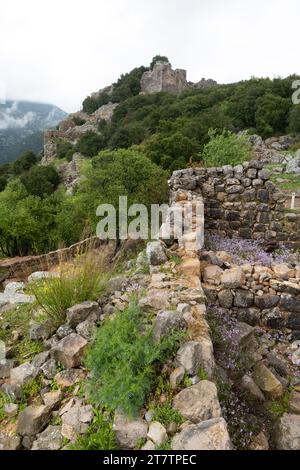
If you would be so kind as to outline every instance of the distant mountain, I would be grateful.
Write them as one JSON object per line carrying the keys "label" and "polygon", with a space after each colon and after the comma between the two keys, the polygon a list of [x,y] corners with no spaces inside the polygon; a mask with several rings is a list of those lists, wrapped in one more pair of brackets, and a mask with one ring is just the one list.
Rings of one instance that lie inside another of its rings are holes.
{"label": "distant mountain", "polygon": [[0,164],[15,160],[24,150],[32,150],[38,152],[42,150],[43,146],[43,132],[45,129],[54,128],[61,120],[65,118],[67,114],[57,107],[50,104],[20,101],[8,101],[4,104],[0,104]]}

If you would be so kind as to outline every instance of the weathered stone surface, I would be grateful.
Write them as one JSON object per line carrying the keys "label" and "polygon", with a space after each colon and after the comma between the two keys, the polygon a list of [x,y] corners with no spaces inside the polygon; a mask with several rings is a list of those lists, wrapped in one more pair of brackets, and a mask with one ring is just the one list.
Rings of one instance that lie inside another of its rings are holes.
{"label": "weathered stone surface", "polygon": [[146,451],[154,451],[155,449],[155,445],[152,441],[148,440],[142,447],[141,450]]}
{"label": "weathered stone surface", "polygon": [[28,278],[28,282],[37,281],[42,279],[55,278],[59,277],[60,274],[56,272],[44,271],[36,271],[31,274],[30,274]]}
{"label": "weathered stone surface", "polygon": [[300,450],[300,416],[298,415],[285,413],[280,419],[278,425],[276,436],[277,450]]}
{"label": "weathered stone surface", "polygon": [[88,318],[88,319],[81,323],[77,325],[76,330],[77,333],[81,336],[87,340],[90,340],[93,336],[97,329],[95,323]]}
{"label": "weathered stone surface", "polygon": [[63,437],[61,433],[61,429],[60,426],[55,426],[49,425],[43,432],[37,435],[37,440],[35,440],[32,446],[32,450],[58,450],[62,447],[63,443]]}
{"label": "weathered stone surface", "polygon": [[186,327],[186,323],[184,319],[183,314],[177,311],[165,311],[158,313],[155,322],[153,334],[155,341],[159,341],[163,337],[169,334],[173,331],[183,329]]}
{"label": "weathered stone surface", "polygon": [[152,70],[147,71],[142,75],[141,82],[141,89],[142,93],[150,94],[164,91],[165,92],[172,93],[176,94],[181,92],[189,86],[186,79],[186,71],[178,69],[172,70],[171,64],[167,62],[158,62],[154,64],[154,65]]}
{"label": "weathered stone surface", "polygon": [[255,296],[255,304],[260,310],[269,309],[275,307],[279,303],[280,297],[276,295],[264,294],[266,295],[259,296]]}
{"label": "weathered stone surface", "polygon": [[289,410],[291,413],[300,415],[300,392],[293,390],[290,395],[289,404]]}
{"label": "weathered stone surface", "polygon": [[232,330],[232,340],[234,344],[239,346],[239,348],[243,349],[247,347],[250,341],[251,342],[252,342],[254,335],[254,328],[246,323],[240,322],[236,322]]}
{"label": "weathered stone surface", "polygon": [[260,363],[255,368],[252,374],[252,377],[254,381],[258,386],[266,395],[267,397],[272,398],[277,398],[283,395],[284,390],[282,385],[280,381],[276,377],[264,364]]}
{"label": "weathered stone surface", "polygon": [[177,353],[175,360],[176,364],[183,367],[189,375],[195,375],[199,372],[199,368],[203,368],[206,372],[209,378],[211,378],[214,372],[215,364],[214,359],[212,341],[208,338],[202,336],[201,341],[191,341],[186,343],[181,347]]}
{"label": "weathered stone surface", "polygon": [[55,375],[55,380],[58,386],[62,388],[69,387],[73,386],[74,385],[80,381],[84,376],[84,374],[83,370],[71,368],[71,369],[64,370],[60,372]]}
{"label": "weathered stone surface", "polygon": [[11,371],[10,378],[12,383],[16,385],[21,387],[25,385],[36,377],[38,373],[38,368],[36,367],[31,363],[25,363],[13,369],[11,369]]}
{"label": "weathered stone surface", "polygon": [[116,438],[118,443],[121,448],[126,449],[134,449],[140,439],[143,439],[147,437],[148,426],[143,420],[139,418],[131,420],[126,417],[120,413],[116,412],[115,414],[113,428],[116,434]]}
{"label": "weathered stone surface", "polygon": [[263,394],[259,387],[258,387],[250,375],[244,375],[241,382],[241,389],[246,392],[249,397],[250,394],[250,398],[263,402],[265,399]]}
{"label": "weathered stone surface", "polygon": [[50,320],[47,320],[41,323],[33,321],[30,326],[29,333],[30,339],[35,340],[41,340],[39,339],[45,340],[49,338],[54,333],[56,329],[55,327]]}
{"label": "weathered stone surface", "polygon": [[149,242],[147,245],[146,252],[149,264],[154,265],[152,266],[160,265],[166,262],[167,258],[163,244],[159,241],[154,241],[156,242]]}
{"label": "weathered stone surface", "polygon": [[29,406],[24,409],[19,415],[17,423],[17,433],[23,436],[34,436],[39,432],[45,427],[49,420],[51,411],[49,407],[42,405],[38,406]]}
{"label": "weathered stone surface", "polygon": [[55,376],[57,372],[57,367],[56,362],[54,359],[50,359],[42,365],[41,370],[47,379],[53,379]]}
{"label": "weathered stone surface", "polygon": [[189,450],[231,450],[232,446],[228,432],[226,423],[223,418],[215,418],[195,425],[191,425],[186,427],[172,439],[172,450],[182,451]]}
{"label": "weathered stone surface", "polygon": [[242,289],[237,289],[235,292],[234,302],[234,306],[236,307],[243,308],[247,308],[252,307],[254,300],[254,295],[250,291]]}
{"label": "weathered stone surface", "polygon": [[220,279],[223,272],[223,271],[219,266],[215,265],[209,265],[204,268],[203,273],[203,281],[211,284],[218,285],[220,284]]}
{"label": "weathered stone surface", "polygon": [[149,439],[156,445],[160,445],[164,443],[167,439],[167,432],[163,425],[156,421],[154,421],[150,423],[150,424],[147,436],[148,440]]}
{"label": "weathered stone surface", "polygon": [[128,278],[125,276],[118,276],[111,278],[108,282],[106,287],[106,291],[110,294],[112,294],[117,291],[121,291],[120,292],[128,285]]}
{"label": "weathered stone surface", "polygon": [[213,418],[217,418],[221,416],[221,410],[217,394],[217,390],[215,384],[206,380],[198,382],[197,384],[182,390],[178,395],[176,395],[173,401],[173,407],[179,411],[182,415],[184,417],[193,423],[198,423],[201,421],[205,421]]}
{"label": "weathered stone surface", "polygon": [[167,293],[166,293],[159,291],[149,291],[147,295],[147,296],[141,298],[139,302],[139,306],[144,310],[146,311],[153,310],[160,310],[167,309],[170,305]]}
{"label": "weathered stone surface", "polygon": [[94,315],[96,319],[100,317],[100,308],[97,302],[87,301],[76,305],[66,310],[66,315],[69,325],[74,328],[79,324],[86,320],[89,316]]}
{"label": "weathered stone surface", "polygon": [[60,339],[62,339],[67,336],[74,332],[73,328],[68,324],[63,324],[58,328],[56,332],[56,336]]}
{"label": "weathered stone surface", "polygon": [[245,278],[244,274],[241,268],[240,267],[236,267],[225,271],[221,276],[220,281],[221,279],[221,282],[225,288],[230,288],[234,289],[240,287],[244,284]]}
{"label": "weathered stone surface", "polygon": [[85,349],[87,345],[87,341],[78,334],[73,333],[62,339],[51,351],[51,354],[54,359],[62,364],[67,368],[78,367],[81,363],[82,357],[84,353]]}
{"label": "weathered stone surface", "polygon": [[65,412],[62,416],[62,425],[61,434],[68,439],[74,442],[79,434],[83,434],[87,429],[93,418],[93,410],[91,405],[80,406],[80,403],[76,403],[70,410]]}
{"label": "weathered stone surface", "polygon": [[182,262],[178,267],[178,271],[184,275],[187,276],[194,276],[199,277],[200,275],[200,262],[198,258],[187,258],[182,261]]}
{"label": "weathered stone surface", "polygon": [[52,409],[56,408],[60,403],[62,399],[62,394],[60,390],[55,390],[57,391],[48,392],[44,394],[43,393],[43,398],[44,404],[48,407]]}
{"label": "weathered stone surface", "polygon": [[283,263],[281,264],[276,264],[272,265],[272,269],[275,275],[275,279],[276,278],[280,280],[287,280],[290,278],[294,277],[295,273],[296,272],[287,265],[288,264]]}
{"label": "weathered stone surface", "polygon": [[226,308],[231,308],[233,303],[233,296],[230,289],[224,289],[218,293],[218,300],[221,307]]}
{"label": "weathered stone surface", "polygon": [[15,435],[9,436],[3,433],[0,433],[0,451],[2,450],[11,451],[18,450],[21,446],[21,439],[19,436]]}

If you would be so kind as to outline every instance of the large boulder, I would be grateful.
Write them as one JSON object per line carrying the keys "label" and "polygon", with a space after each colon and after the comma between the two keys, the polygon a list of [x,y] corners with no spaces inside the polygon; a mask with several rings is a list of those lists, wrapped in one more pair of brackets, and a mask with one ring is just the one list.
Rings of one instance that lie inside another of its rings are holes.
{"label": "large boulder", "polygon": [[71,409],[65,412],[62,416],[62,425],[61,434],[68,439],[72,441],[75,441],[78,435],[85,433],[87,429],[93,418],[94,413],[91,405],[86,405],[82,407],[80,403],[76,403]]}
{"label": "large boulder", "polygon": [[283,395],[284,391],[283,387],[281,383],[273,373],[271,370],[266,367],[263,363],[257,364],[252,373],[252,377],[254,381],[266,396],[270,398],[278,398]]}
{"label": "large boulder", "polygon": [[291,158],[287,163],[286,168],[286,172],[289,173],[300,173],[300,150],[298,150],[294,158]]}
{"label": "large boulder", "polygon": [[226,423],[223,418],[216,418],[196,424],[187,426],[172,439],[172,450],[179,451],[194,450],[231,450],[232,446],[228,432]]}
{"label": "large boulder", "polygon": [[97,302],[86,301],[79,304],[75,305],[68,309],[67,308],[66,314],[67,320],[70,326],[74,328],[81,323],[91,316],[96,320],[100,317],[100,312],[101,314],[100,308]]}
{"label": "large boulder", "polygon": [[223,273],[220,277],[221,284],[226,288],[231,289],[235,289],[240,287],[244,284],[245,280],[245,276],[243,270],[239,267],[234,267],[223,272]]}
{"label": "large boulder", "polygon": [[23,436],[33,436],[40,432],[44,428],[48,422],[50,418],[51,410],[48,406],[40,405],[38,406],[29,406],[24,409],[19,415],[17,423],[17,433]]}
{"label": "large boulder", "polygon": [[151,440],[155,445],[160,445],[164,443],[167,439],[167,432],[163,425],[158,422],[154,421],[150,423],[149,430],[147,436],[147,438]]}
{"label": "large boulder", "polygon": [[190,341],[184,344],[178,351],[176,356],[175,361],[178,366],[182,366],[189,375],[196,375],[201,367],[207,372],[207,373],[210,378],[212,376],[215,365],[213,355],[213,347],[211,341],[207,338],[202,337],[201,341]]}
{"label": "large boulder", "polygon": [[278,450],[300,450],[300,416],[298,415],[285,413],[280,419],[278,425],[276,436],[276,442]]}
{"label": "large boulder", "polygon": [[221,410],[217,393],[217,389],[214,383],[204,380],[197,383],[197,384],[182,390],[178,395],[176,395],[173,401],[173,407],[181,413],[183,417],[196,424],[197,423],[221,416]]}
{"label": "large boulder", "polygon": [[15,385],[23,387],[24,386],[38,375],[39,369],[40,368],[36,367],[31,363],[25,363],[21,365],[12,369],[11,370],[10,377],[11,383],[15,384]]}
{"label": "large boulder", "polygon": [[51,351],[51,355],[56,361],[61,363],[64,367],[68,368],[77,367],[81,364],[82,358],[87,345],[87,340],[75,333],[72,333],[61,340]]}
{"label": "large boulder", "polygon": [[132,420],[124,416],[123,414],[116,412],[114,418],[113,429],[115,432],[117,441],[119,445],[122,449],[134,449],[139,441],[147,437],[148,426],[142,419],[138,418]]}

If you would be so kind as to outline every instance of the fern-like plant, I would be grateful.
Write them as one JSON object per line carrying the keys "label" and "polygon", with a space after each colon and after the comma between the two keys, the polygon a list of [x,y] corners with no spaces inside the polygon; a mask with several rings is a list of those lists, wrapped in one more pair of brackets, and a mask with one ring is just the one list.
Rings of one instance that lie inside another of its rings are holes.
{"label": "fern-like plant", "polygon": [[182,332],[175,331],[167,337],[162,339],[158,344],[153,341],[153,326],[147,322],[144,314],[134,299],[124,312],[119,312],[115,319],[106,321],[100,329],[94,342],[87,355],[86,364],[92,373],[91,385],[90,389],[92,401],[106,406],[111,409],[119,409],[129,416],[135,415],[143,405],[146,397],[151,390],[155,376],[156,365],[163,362],[176,351],[183,336]]}

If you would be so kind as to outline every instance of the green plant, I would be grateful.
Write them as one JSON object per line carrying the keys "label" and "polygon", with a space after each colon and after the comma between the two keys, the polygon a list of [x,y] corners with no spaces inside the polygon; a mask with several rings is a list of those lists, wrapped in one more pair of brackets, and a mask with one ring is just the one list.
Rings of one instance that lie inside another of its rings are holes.
{"label": "green plant", "polygon": [[72,263],[61,263],[58,277],[48,278],[42,279],[31,283],[28,287],[28,291],[35,295],[37,303],[53,322],[56,325],[62,324],[65,319],[65,313],[67,309],[76,304],[88,300],[96,300],[104,290],[106,281],[108,277],[108,269],[105,265],[103,256],[99,254],[97,256],[92,252],[77,257]]}
{"label": "green plant", "polygon": [[94,342],[87,355],[86,364],[92,373],[90,388],[91,398],[95,403],[100,403],[112,409],[120,409],[129,416],[136,414],[143,404],[152,387],[155,375],[156,366],[174,353],[182,338],[182,332],[175,332],[156,344],[153,339],[153,326],[147,324],[144,314],[136,302],[132,301],[124,312],[119,312],[113,320],[108,319],[100,329]]}
{"label": "green plant", "polygon": [[278,418],[282,417],[284,413],[288,412],[289,408],[290,396],[290,392],[288,389],[281,398],[276,400],[274,399],[269,403],[268,408],[269,412],[275,417]]}
{"label": "green plant", "polygon": [[0,390],[0,424],[6,417],[6,415],[4,411],[4,406],[9,403],[10,403],[10,399],[9,398],[4,392]]}
{"label": "green plant", "polygon": [[117,449],[117,445],[115,435],[113,431],[111,421],[104,415],[103,411],[98,409],[94,409],[94,417],[92,422],[83,436],[78,437],[77,441],[69,446],[69,450],[113,450]]}
{"label": "green plant", "polygon": [[197,374],[200,380],[208,380],[208,374],[202,367],[198,370],[198,374]]}
{"label": "green plant", "polygon": [[34,398],[39,394],[41,390],[44,385],[41,374],[40,376],[39,374],[38,376],[30,381],[24,386],[22,388],[22,397],[20,401],[20,405],[22,406],[22,405],[26,406],[28,401]]}
{"label": "green plant", "polygon": [[157,451],[164,451],[171,450],[171,438],[170,438],[161,444],[156,446],[155,449]]}
{"label": "green plant", "polygon": [[241,163],[251,157],[251,152],[250,145],[246,136],[239,136],[229,131],[224,129],[221,135],[217,133],[216,129],[210,129],[208,133],[210,140],[204,147],[201,157],[206,166],[221,166],[229,164],[236,165]]}
{"label": "green plant", "polygon": [[152,408],[153,414],[153,420],[161,423],[165,426],[169,425],[170,423],[174,422],[178,425],[182,424],[184,420],[180,412],[172,407],[172,404],[169,400],[161,405],[157,405],[153,410]]}

